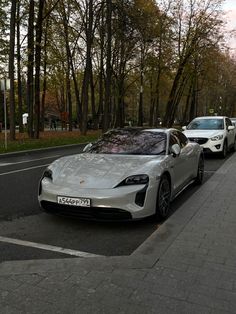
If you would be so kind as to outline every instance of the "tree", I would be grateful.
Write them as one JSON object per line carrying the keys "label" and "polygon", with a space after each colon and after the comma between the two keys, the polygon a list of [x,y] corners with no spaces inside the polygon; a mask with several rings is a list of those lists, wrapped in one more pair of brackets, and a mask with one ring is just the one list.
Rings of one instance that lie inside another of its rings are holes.
{"label": "tree", "polygon": [[28,119],[28,131],[30,138],[34,137],[33,123],[34,115],[33,107],[34,93],[34,30],[34,18],[35,4],[34,0],[30,0],[29,6],[28,25],[28,34],[27,55],[27,104],[29,116]]}
{"label": "tree", "polygon": [[[179,0],[176,5],[176,14],[178,17],[178,30],[176,33],[178,34],[177,49],[178,61],[174,78],[168,101],[164,118],[164,126],[172,126],[175,118],[175,114],[177,109],[187,81],[185,71],[188,64],[194,54],[201,53],[203,47],[214,39],[214,35],[216,34],[221,23],[219,19],[219,11],[221,0],[202,1],[198,0],[194,1],[188,1],[187,6],[183,2]],[[185,13],[188,8],[188,14]]]}
{"label": "tree", "polygon": [[7,73],[7,70],[5,66],[4,65],[8,63],[9,59],[9,42],[7,38],[7,32],[9,28],[9,19],[7,14],[6,9],[9,5],[9,1],[5,0],[2,0],[0,3],[0,30],[1,28],[0,37],[0,76],[2,77],[6,77]]}
{"label": "tree", "polygon": [[15,46],[15,36],[16,16],[16,8],[17,0],[12,0],[11,4],[11,8],[10,29],[10,41],[9,62],[9,69],[10,89],[10,138],[11,140],[15,140],[15,95],[14,78],[15,80],[14,71],[14,66]]}
{"label": "tree", "polygon": [[34,122],[35,120],[34,130],[34,136],[35,138],[39,138],[40,121],[40,78],[41,56],[42,37],[43,25],[43,16],[44,10],[45,0],[39,0],[38,8],[38,12],[36,21],[35,32],[36,41],[35,46],[35,88],[34,113],[35,117]]}
{"label": "tree", "polygon": [[107,36],[106,53],[106,66],[105,87],[105,95],[104,106],[103,127],[103,132],[107,131],[110,126],[111,116],[111,79],[112,75],[111,60],[112,39],[112,1],[110,0],[106,0],[106,32]]}

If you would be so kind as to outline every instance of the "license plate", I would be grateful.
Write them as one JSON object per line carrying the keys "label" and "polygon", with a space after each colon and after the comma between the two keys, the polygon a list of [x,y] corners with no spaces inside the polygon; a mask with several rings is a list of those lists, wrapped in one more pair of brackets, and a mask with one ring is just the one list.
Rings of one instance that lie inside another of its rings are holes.
{"label": "license plate", "polygon": [[71,197],[61,196],[57,196],[57,201],[59,204],[63,204],[72,206],[76,206],[89,207],[91,206],[91,200],[87,198],[79,198]]}

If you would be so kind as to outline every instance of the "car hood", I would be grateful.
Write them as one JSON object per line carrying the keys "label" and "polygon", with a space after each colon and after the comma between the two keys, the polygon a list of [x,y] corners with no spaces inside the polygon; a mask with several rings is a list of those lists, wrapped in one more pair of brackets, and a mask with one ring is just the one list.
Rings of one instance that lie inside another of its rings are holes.
{"label": "car hood", "polygon": [[160,163],[165,157],[164,155],[158,156],[116,155],[83,153],[76,155],[61,158],[52,163],[49,167],[53,172],[53,182],[58,185],[63,186],[78,186],[78,188],[94,188],[99,189],[108,188],[112,188],[131,175],[152,173],[153,167]]}
{"label": "car hood", "polygon": [[192,137],[210,138],[213,137],[217,135],[223,134],[224,132],[224,130],[186,130],[182,132],[189,138]]}

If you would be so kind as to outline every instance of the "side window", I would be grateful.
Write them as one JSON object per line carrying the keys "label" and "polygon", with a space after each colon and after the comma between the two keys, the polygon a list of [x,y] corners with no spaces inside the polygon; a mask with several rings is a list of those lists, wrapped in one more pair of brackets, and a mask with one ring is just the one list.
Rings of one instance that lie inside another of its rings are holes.
{"label": "side window", "polygon": [[228,118],[226,118],[226,128],[229,128],[227,127],[232,125],[232,124],[231,120]]}
{"label": "side window", "polygon": [[[171,133],[170,135],[169,142],[169,150],[171,146],[175,144],[179,144],[180,145],[178,138],[173,134],[175,133]],[[170,151],[169,152],[170,154]]]}
{"label": "side window", "polygon": [[176,140],[176,142],[174,142],[179,144],[181,149],[186,146],[187,142],[188,144],[188,140],[187,138],[183,133],[178,131],[174,131],[172,134],[173,136]]}
{"label": "side window", "polygon": [[188,141],[187,137],[182,133],[181,132],[177,132],[178,136],[180,141],[181,147],[182,148],[187,145]]}

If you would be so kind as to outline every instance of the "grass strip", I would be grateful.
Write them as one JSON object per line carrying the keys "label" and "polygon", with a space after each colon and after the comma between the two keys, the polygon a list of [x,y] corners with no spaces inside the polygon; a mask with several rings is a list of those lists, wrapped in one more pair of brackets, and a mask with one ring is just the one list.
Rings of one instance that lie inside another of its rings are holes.
{"label": "grass strip", "polygon": [[46,132],[40,133],[40,139],[30,139],[26,133],[22,134],[17,134],[16,138],[17,139],[13,141],[7,140],[7,149],[5,149],[5,142],[3,134],[1,134],[0,139],[0,153],[5,153],[19,151],[30,150],[44,148],[60,146],[67,145],[84,143],[91,142],[95,141],[101,134],[101,132],[94,132],[90,134],[86,135],[82,135],[78,132],[64,132]]}

